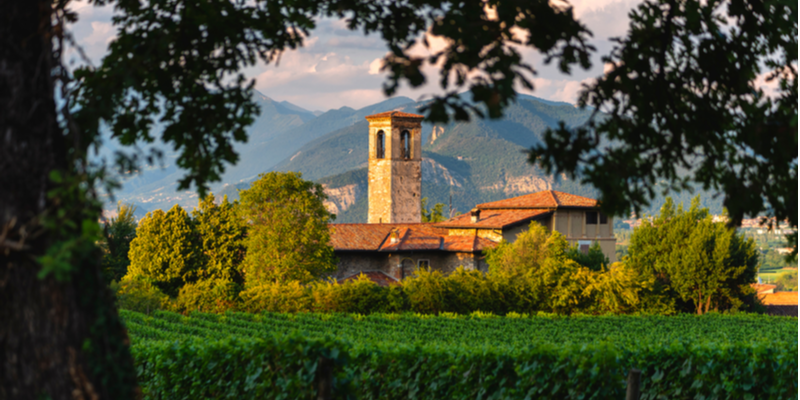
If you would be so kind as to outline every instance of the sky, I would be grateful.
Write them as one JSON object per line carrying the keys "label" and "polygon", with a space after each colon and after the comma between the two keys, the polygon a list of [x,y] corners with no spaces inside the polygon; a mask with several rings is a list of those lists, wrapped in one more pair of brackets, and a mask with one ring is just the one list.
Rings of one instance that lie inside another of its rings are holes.
{"label": "sky", "polygon": [[[379,71],[381,59],[388,50],[378,35],[364,36],[362,32],[348,30],[343,20],[321,19],[301,49],[284,52],[278,65],[261,63],[244,71],[247,76],[256,80],[255,89],[275,100],[287,101],[312,111],[335,109],[345,106],[359,108],[385,100],[382,88],[386,76]],[[544,65],[539,54],[534,49],[526,49],[523,53],[525,61],[531,63],[538,71],[532,92],[520,89],[519,91],[549,100],[575,103],[582,83],[601,75],[604,68],[599,58],[613,48],[608,38],[624,36],[628,23],[627,13],[641,0],[571,0],[571,4],[578,19],[587,26],[594,36],[591,42],[598,50],[593,57],[593,67],[587,71],[575,67],[570,75],[563,74],[554,67]],[[114,38],[116,29],[111,22],[113,11],[111,7],[97,7],[82,1],[73,2],[73,9],[79,14],[79,20],[72,28],[76,41],[83,49],[94,65],[98,65],[107,50],[108,43]],[[396,94],[417,100],[441,91],[437,86],[436,70],[432,67],[426,69],[430,83],[422,88],[412,89],[404,85]]]}

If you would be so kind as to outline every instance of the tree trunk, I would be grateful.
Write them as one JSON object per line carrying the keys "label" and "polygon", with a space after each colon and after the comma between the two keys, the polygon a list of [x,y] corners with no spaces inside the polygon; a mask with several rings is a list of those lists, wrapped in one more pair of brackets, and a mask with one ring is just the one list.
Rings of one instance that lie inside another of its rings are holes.
{"label": "tree trunk", "polygon": [[699,292],[698,295],[697,303],[696,308],[697,309],[696,311],[698,315],[702,315],[703,297],[702,292]]}
{"label": "tree trunk", "polygon": [[34,260],[60,238],[47,231],[37,235],[30,234],[42,229],[37,217],[51,205],[46,193],[53,188],[48,175],[53,170],[67,171],[67,146],[56,120],[53,81],[51,74],[54,63],[52,51],[51,1],[19,0],[0,0],[0,137],[0,399],[126,399],[135,397],[135,375],[124,329],[114,308],[112,295],[103,282],[100,272],[99,257],[73,266],[68,280],[58,281],[51,276],[41,280],[37,276],[41,266]]}

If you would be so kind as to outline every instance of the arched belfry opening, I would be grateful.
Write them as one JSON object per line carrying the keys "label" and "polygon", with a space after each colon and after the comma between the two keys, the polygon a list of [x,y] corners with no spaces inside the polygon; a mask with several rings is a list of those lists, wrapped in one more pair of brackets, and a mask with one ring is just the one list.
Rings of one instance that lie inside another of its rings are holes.
{"label": "arched belfry opening", "polygon": [[375,157],[379,159],[381,159],[385,158],[385,135],[383,130],[379,130],[376,137],[376,153]]}
{"label": "arched belfry opening", "polygon": [[365,117],[369,123],[369,166],[368,170],[369,180],[368,198],[369,206],[368,223],[421,223],[421,163],[420,144],[422,115],[391,111]]}
{"label": "arched belfry opening", "polygon": [[408,130],[403,130],[400,137],[401,138],[401,142],[400,146],[401,150],[401,159],[407,160],[411,158],[411,143],[410,134]]}

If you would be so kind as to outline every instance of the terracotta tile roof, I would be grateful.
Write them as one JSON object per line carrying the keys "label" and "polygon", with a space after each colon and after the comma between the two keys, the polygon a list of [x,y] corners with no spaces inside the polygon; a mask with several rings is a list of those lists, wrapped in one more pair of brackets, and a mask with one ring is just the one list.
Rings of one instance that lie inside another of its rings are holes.
{"label": "terracotta tile roof", "polygon": [[425,250],[440,250],[444,236],[448,234],[446,230],[434,227],[429,224],[421,224],[412,227],[404,226],[398,226],[397,231],[397,242],[392,244],[391,231],[389,237],[381,246],[380,251],[402,251]]}
{"label": "terracotta tile roof", "polygon": [[337,279],[337,283],[343,283],[347,281],[353,281],[357,279],[362,274],[372,281],[381,286],[388,286],[392,284],[397,284],[398,280],[385,273],[381,271],[362,271],[360,272],[341,279]]}
{"label": "terracotta tile roof", "polygon": [[530,194],[493,202],[478,204],[475,208],[482,209],[535,209],[565,207],[586,207],[588,208],[597,207],[598,203],[597,200],[585,197],[552,190],[548,190]]}
{"label": "terracotta tile roof", "polygon": [[397,111],[387,111],[389,112],[384,112],[371,115],[365,117],[367,120],[374,119],[390,117],[411,118],[416,118],[423,119],[425,116],[421,115]]}
{"label": "terracotta tile roof", "polygon": [[[471,236],[449,236],[449,230],[429,223],[419,223],[415,224],[331,224],[331,243],[336,251],[376,251],[385,252],[408,251],[419,251],[480,252],[485,248],[495,245],[490,240]],[[397,242],[392,243],[391,235],[393,229],[397,231]]]}
{"label": "terracotta tile roof", "polygon": [[775,293],[770,293],[760,294],[759,297],[761,300],[762,304],[770,306],[773,305],[778,305],[787,306],[791,305],[798,306],[798,292],[777,292]]}
{"label": "terracotta tile roof", "polygon": [[776,285],[764,284],[755,283],[750,285],[750,286],[756,290],[756,293],[762,293],[770,290],[774,290],[777,286]]}
{"label": "terracotta tile roof", "polygon": [[331,229],[331,245],[337,250],[378,250],[392,229],[392,225],[388,224],[330,224]]}
{"label": "terracotta tile roof", "polygon": [[497,243],[485,238],[474,236],[458,236],[455,235],[451,236],[445,236],[443,243],[443,250],[453,252],[479,252],[489,248],[496,247]]}
{"label": "terracotta tile roof", "polygon": [[481,210],[478,221],[473,224],[470,214],[463,214],[446,221],[436,224],[438,227],[453,228],[464,228],[473,229],[477,228],[494,229],[501,229],[523,223],[538,218],[542,218],[552,213],[552,210],[542,209],[536,209],[528,210],[518,209],[496,210],[488,209],[490,210]]}

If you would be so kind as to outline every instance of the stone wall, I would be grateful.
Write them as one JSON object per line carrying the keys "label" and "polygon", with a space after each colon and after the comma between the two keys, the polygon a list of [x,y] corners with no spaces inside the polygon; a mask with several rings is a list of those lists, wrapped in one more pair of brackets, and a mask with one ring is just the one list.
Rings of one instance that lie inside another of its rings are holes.
{"label": "stone wall", "polygon": [[448,229],[448,236],[476,236],[490,240],[495,242],[499,242],[505,237],[502,231],[498,229],[470,229],[457,228],[453,229]]}
{"label": "stone wall", "polygon": [[392,223],[417,223],[421,222],[421,160],[398,160],[392,161],[391,194],[391,214],[390,218]]}
{"label": "stone wall", "polygon": [[385,159],[377,159],[371,158],[369,161],[368,180],[369,204],[368,223],[391,223],[392,198],[391,197],[391,160]]}
{"label": "stone wall", "polygon": [[482,255],[478,254],[435,251],[419,251],[415,252],[386,253],[336,252],[337,257],[339,258],[338,271],[334,274],[334,278],[339,279],[353,275],[363,271],[381,271],[397,279],[402,279],[412,275],[416,272],[421,260],[427,260],[432,270],[440,271],[447,276],[461,266],[468,270],[476,269],[484,272],[488,272],[488,267]]}

